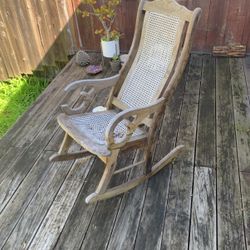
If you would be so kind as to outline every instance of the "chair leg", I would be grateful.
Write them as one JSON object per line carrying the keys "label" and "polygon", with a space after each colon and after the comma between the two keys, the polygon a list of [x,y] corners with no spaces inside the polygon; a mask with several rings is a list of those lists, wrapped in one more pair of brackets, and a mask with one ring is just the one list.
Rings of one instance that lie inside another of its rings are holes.
{"label": "chair leg", "polygon": [[82,158],[90,156],[94,155],[93,154],[85,150],[86,151],[81,151],[72,153],[68,153],[68,151],[70,147],[73,140],[66,132],[62,143],[58,152],[58,153],[53,154],[50,158],[50,161],[54,161],[52,162],[59,161],[73,160],[75,159]]}
{"label": "chair leg", "polygon": [[58,152],[58,154],[62,154],[67,153],[70,146],[73,140],[66,132],[62,143]]}
{"label": "chair leg", "polygon": [[107,158],[107,160],[104,172],[100,181],[95,192],[91,194],[85,199],[86,203],[91,203],[98,195],[98,197],[102,195],[106,191],[112,177],[114,173],[114,171],[116,167],[117,159],[119,152],[119,150],[114,150],[111,156]]}
{"label": "chair leg", "polygon": [[144,154],[145,167],[144,168],[144,174],[147,175],[151,172],[153,159],[152,159],[154,147],[155,146],[155,142],[154,144],[152,140],[151,142],[151,146],[149,146],[149,147],[145,149]]}

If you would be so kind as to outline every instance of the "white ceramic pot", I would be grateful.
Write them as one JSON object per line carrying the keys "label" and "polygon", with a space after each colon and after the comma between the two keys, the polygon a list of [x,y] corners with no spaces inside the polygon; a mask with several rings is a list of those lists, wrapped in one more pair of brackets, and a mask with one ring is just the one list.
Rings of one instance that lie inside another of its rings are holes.
{"label": "white ceramic pot", "polygon": [[118,40],[106,41],[101,40],[102,52],[104,57],[111,58],[116,55],[120,55],[119,38]]}

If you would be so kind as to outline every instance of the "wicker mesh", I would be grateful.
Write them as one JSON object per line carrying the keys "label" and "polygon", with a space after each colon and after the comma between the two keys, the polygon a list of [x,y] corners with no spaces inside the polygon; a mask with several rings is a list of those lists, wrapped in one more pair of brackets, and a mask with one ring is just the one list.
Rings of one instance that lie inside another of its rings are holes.
{"label": "wicker mesh", "polygon": [[[99,144],[106,144],[105,137],[105,132],[108,125],[111,120],[117,113],[113,111],[104,111],[106,112],[89,113],[83,114],[85,115],[70,116],[69,118],[71,126],[75,128],[75,130],[76,130],[82,134],[92,135],[91,136],[91,140]],[[127,131],[126,124],[127,124],[126,120],[124,120],[120,123],[119,123],[115,129],[114,134],[114,138],[122,138],[125,134]],[[134,132],[133,136],[137,135],[141,135],[145,133],[140,129],[138,129]]]}
{"label": "wicker mesh", "polygon": [[167,16],[151,12],[146,14],[144,28],[145,37],[141,45],[142,49],[138,52],[137,59],[134,63],[133,68],[134,66],[133,72],[129,72],[119,95],[121,101],[130,107],[134,108],[144,106],[151,102],[159,89],[162,80],[167,73],[167,69],[171,62],[177,33],[177,29],[180,21],[178,17],[172,16]]}

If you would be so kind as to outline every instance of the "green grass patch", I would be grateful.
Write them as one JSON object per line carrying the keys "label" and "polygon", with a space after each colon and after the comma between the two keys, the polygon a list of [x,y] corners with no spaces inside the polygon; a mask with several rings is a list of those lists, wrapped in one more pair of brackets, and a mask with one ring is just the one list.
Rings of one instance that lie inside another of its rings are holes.
{"label": "green grass patch", "polygon": [[0,139],[16,121],[29,107],[47,86],[49,82],[47,79],[34,76],[24,76],[0,82]]}

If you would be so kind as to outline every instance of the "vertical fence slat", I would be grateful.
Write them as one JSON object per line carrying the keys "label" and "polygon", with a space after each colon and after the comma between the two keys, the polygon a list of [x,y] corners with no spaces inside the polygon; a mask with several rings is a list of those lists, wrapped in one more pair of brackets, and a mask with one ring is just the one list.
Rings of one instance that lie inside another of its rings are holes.
{"label": "vertical fence slat", "polygon": [[20,68],[20,70],[24,73],[30,73],[31,71],[32,66],[29,59],[29,48],[28,50],[29,45],[29,41],[24,39],[23,33],[23,29],[26,27],[20,27],[20,19],[18,16],[17,5],[17,1],[2,0],[2,4],[3,8],[2,14],[5,16],[6,25],[9,29],[7,31],[11,38],[11,42],[14,49],[17,57],[18,59],[18,64]]}
{"label": "vertical fence slat", "polygon": [[0,23],[1,21],[0,30],[0,38],[2,59],[8,75],[10,77],[15,75],[15,73],[19,73],[20,71],[20,69],[18,63],[17,63],[19,58],[17,58],[15,54],[15,50],[12,46],[11,37],[9,37],[8,30],[8,26],[7,28],[6,23],[3,15],[1,9],[0,10]]}

